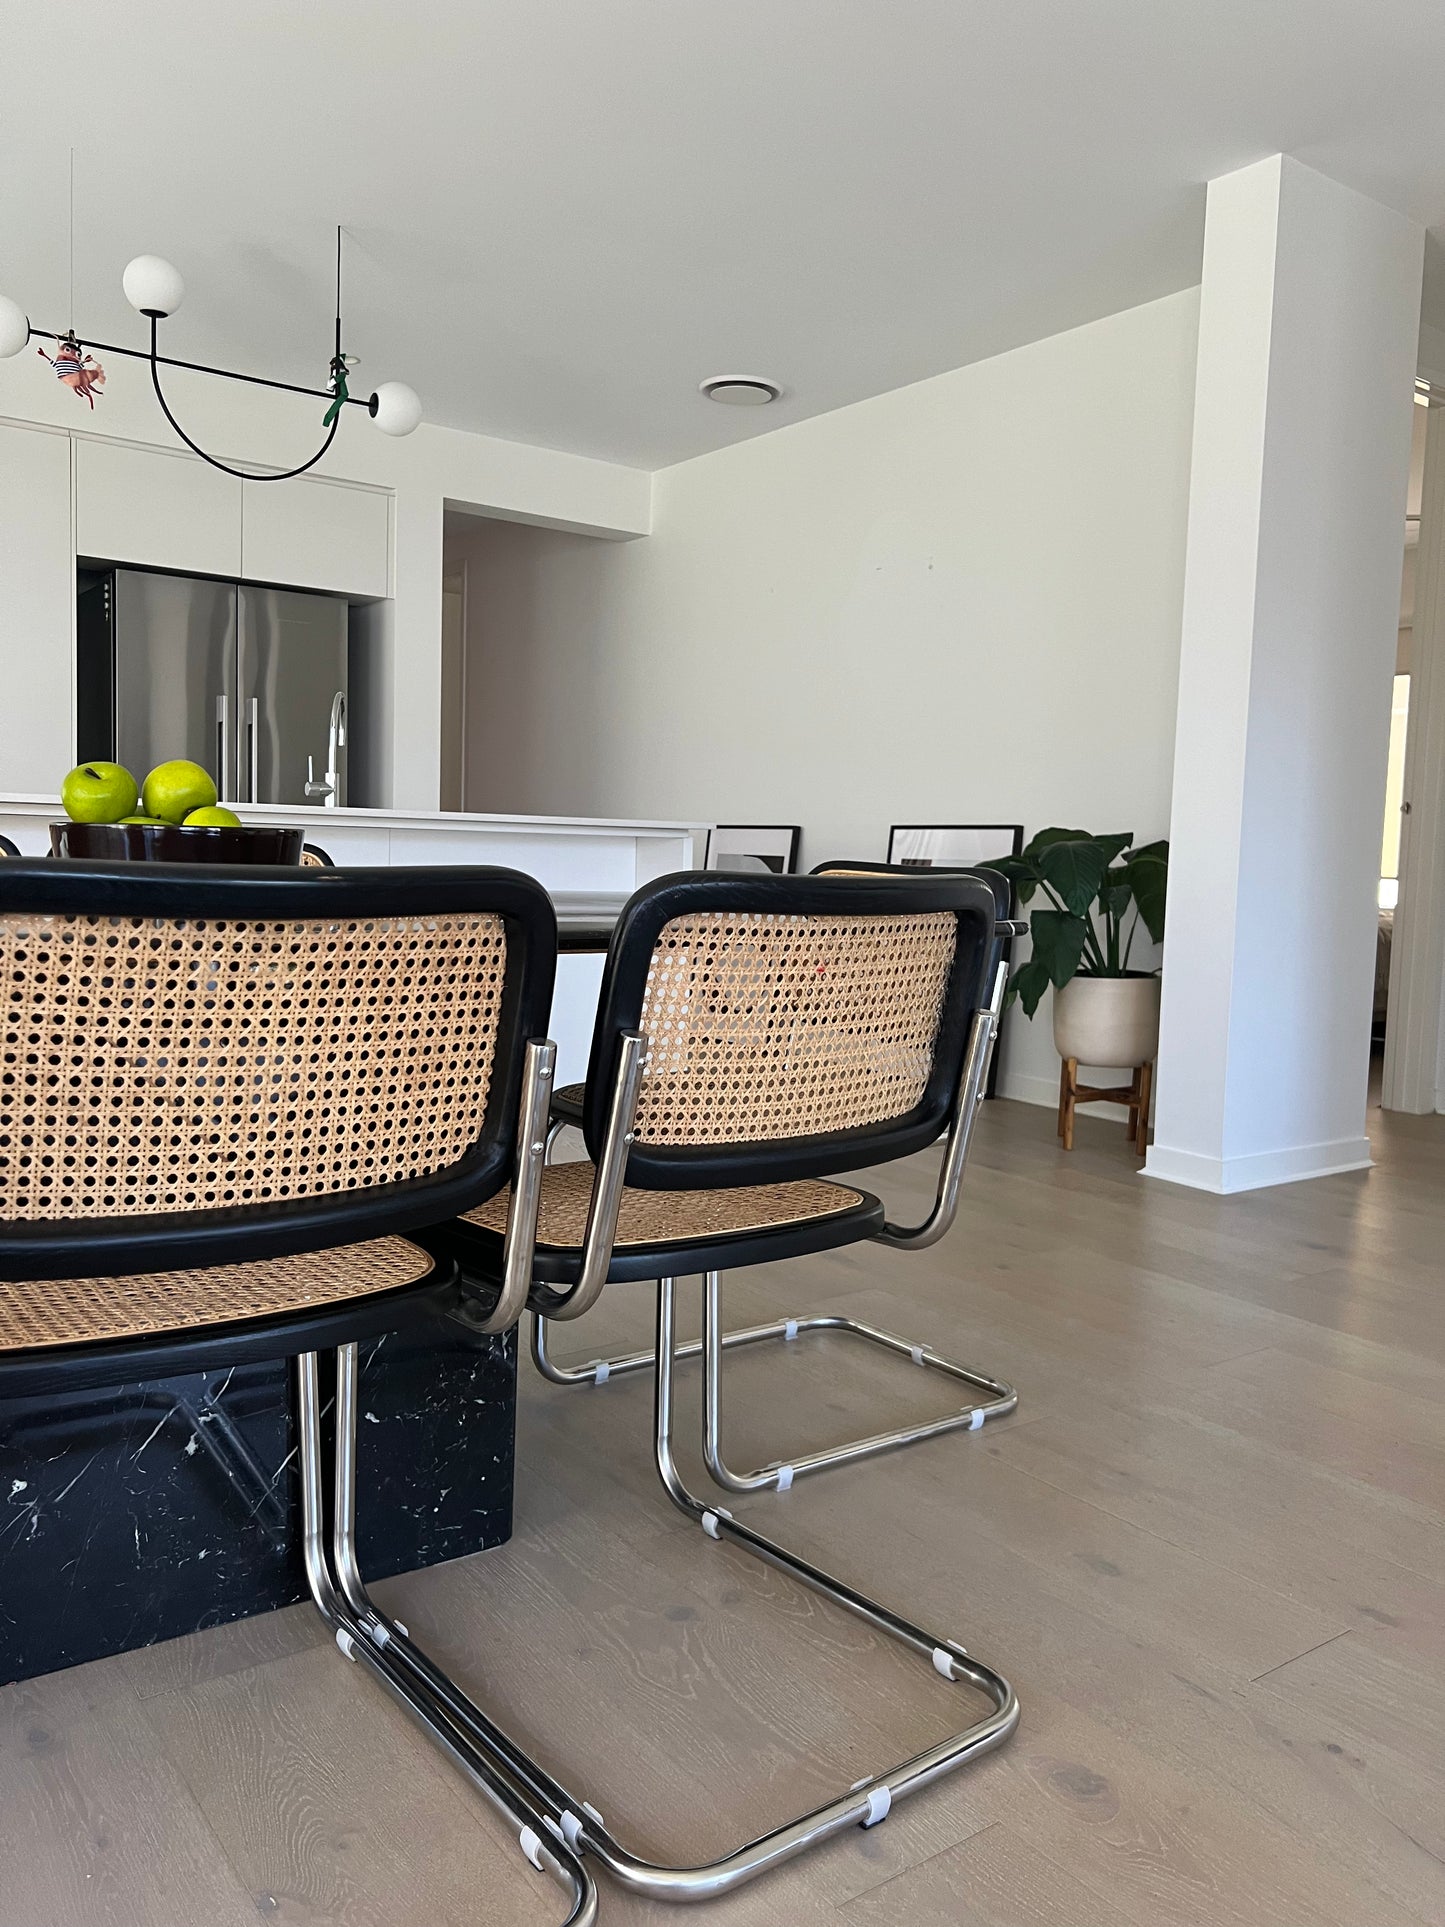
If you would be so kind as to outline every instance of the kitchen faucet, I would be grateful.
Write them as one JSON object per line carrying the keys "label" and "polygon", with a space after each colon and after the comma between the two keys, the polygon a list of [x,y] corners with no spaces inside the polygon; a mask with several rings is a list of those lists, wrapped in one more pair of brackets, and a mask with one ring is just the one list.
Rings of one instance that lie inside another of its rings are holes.
{"label": "kitchen faucet", "polygon": [[338,750],[346,746],[346,697],[344,691],[338,690],[333,697],[329,719],[327,763],[324,780],[319,782],[314,778],[314,758],[308,755],[308,778],[304,789],[307,796],[320,796],[324,799],[322,808],[337,809],[339,789]]}

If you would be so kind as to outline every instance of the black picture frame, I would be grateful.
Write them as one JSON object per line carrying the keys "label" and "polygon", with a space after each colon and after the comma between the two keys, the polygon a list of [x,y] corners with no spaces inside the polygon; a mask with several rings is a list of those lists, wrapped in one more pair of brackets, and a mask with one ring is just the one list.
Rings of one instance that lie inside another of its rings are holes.
{"label": "black picture frame", "polygon": [[[1020,854],[1024,840],[1023,824],[989,823],[935,825],[897,824],[890,827],[887,862],[906,868],[953,867],[974,867],[998,856]],[[917,854],[903,854],[899,840],[926,835],[943,839],[958,837],[958,850],[950,852],[944,843],[934,861],[919,861]]]}
{"label": "black picture frame", "polygon": [[[731,870],[763,874],[796,875],[802,826],[718,824],[709,830],[703,867],[707,870]],[[751,847],[749,839],[759,839],[759,847]]]}

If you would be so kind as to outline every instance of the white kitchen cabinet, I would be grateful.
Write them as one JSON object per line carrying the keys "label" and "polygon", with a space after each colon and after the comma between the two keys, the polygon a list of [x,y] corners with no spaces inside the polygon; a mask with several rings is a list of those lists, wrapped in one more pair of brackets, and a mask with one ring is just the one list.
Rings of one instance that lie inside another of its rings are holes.
{"label": "white kitchen cabinet", "polygon": [[71,442],[66,434],[6,425],[0,427],[0,685],[0,792],[54,794],[73,760],[72,680],[75,579],[71,529]]}
{"label": "white kitchen cabinet", "polygon": [[385,492],[306,477],[278,482],[247,481],[243,485],[241,573],[246,580],[336,593],[359,598],[382,598],[389,594],[390,496]]}
{"label": "white kitchen cabinet", "polygon": [[148,567],[222,576],[236,575],[241,571],[242,482],[187,454],[79,436],[76,441],[77,552],[82,556]]}

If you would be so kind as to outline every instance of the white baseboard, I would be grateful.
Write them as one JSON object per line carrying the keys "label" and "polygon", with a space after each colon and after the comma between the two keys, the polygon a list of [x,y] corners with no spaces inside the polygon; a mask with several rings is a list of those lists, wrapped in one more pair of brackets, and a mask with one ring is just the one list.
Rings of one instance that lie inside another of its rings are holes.
{"label": "white baseboard", "polygon": [[1142,1175],[1222,1195],[1369,1168],[1373,1162],[1368,1138],[1356,1138],[1290,1147],[1281,1150],[1223,1159],[1155,1144],[1150,1147]]}

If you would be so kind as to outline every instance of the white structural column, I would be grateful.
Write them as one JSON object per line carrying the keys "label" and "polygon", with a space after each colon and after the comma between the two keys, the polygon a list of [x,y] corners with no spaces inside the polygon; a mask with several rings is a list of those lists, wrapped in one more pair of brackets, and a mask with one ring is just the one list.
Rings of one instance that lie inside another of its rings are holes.
{"label": "white structural column", "polygon": [[1276,155],[1208,186],[1172,814],[1171,894],[1165,944],[1156,1130],[1146,1174],[1221,1193],[1368,1165],[1366,1110],[1377,891],[1423,256],[1421,227],[1286,157]]}

